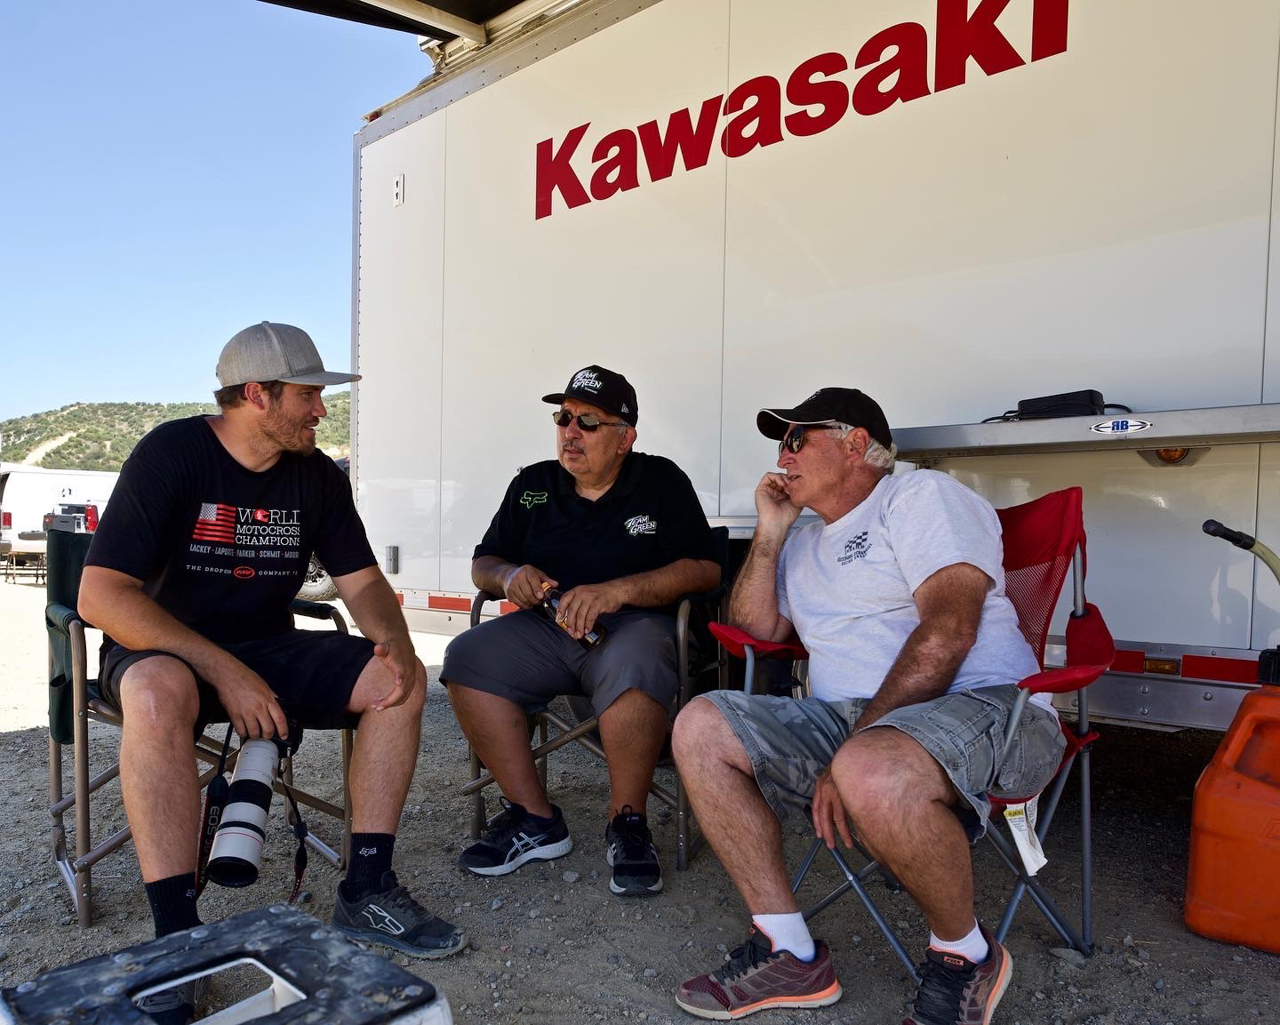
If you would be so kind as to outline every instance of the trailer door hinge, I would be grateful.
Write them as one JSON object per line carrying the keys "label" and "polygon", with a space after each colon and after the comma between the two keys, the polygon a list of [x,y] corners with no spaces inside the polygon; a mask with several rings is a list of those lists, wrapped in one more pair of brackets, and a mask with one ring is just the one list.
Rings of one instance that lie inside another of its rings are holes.
{"label": "trailer door hinge", "polygon": [[402,172],[394,178],[393,185],[393,207],[397,207],[403,205],[405,196],[405,176]]}

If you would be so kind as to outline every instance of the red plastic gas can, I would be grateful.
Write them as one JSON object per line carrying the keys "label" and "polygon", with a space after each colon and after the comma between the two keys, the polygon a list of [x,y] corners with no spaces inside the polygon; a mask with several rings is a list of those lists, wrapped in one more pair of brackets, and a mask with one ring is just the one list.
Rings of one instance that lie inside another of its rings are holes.
{"label": "red plastic gas can", "polygon": [[1265,684],[1244,699],[1212,762],[1205,768],[1195,788],[1184,921],[1191,930],[1207,937],[1280,953],[1280,686]]}

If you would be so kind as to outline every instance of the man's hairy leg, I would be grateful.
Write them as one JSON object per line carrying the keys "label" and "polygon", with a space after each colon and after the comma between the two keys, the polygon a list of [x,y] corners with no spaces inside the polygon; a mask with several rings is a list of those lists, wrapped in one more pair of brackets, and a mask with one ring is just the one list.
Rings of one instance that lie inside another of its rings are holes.
{"label": "man's hairy leg", "polygon": [[669,716],[665,709],[649,695],[637,689],[629,689],[622,694],[598,717],[602,746],[606,754],[611,787],[611,816],[620,813],[622,808],[629,805],[636,814],[645,814],[648,792],[666,735]]}
{"label": "man's hairy leg", "polygon": [[792,913],[798,911],[783,854],[780,822],[761,794],[748,756],[726,720],[714,703],[699,697],[688,704],[677,717],[673,737],[673,747],[679,772],[701,828],[753,915]]}
{"label": "man's hairy leg", "polygon": [[447,688],[459,724],[472,747],[509,801],[523,806],[531,814],[545,818],[553,814],[551,805],[538,777],[529,742],[528,718],[518,705],[506,698],[453,682]]}
{"label": "man's hairy leg", "polygon": [[120,746],[120,773],[122,794],[143,880],[147,883],[196,871],[196,838],[199,827],[199,784],[193,745],[193,731],[199,708],[197,685],[189,668],[181,660],[155,655],[131,664],[124,673],[119,687],[124,721]]}
{"label": "man's hairy leg", "polygon": [[393,686],[391,675],[379,658],[369,658],[357,681],[346,710],[360,714],[350,765],[350,785],[354,833],[395,833],[416,765],[422,713],[426,697],[426,674],[419,669],[417,682],[402,704],[376,711],[371,705],[386,696]]}
{"label": "man's hairy leg", "polygon": [[831,765],[832,777],[860,838],[874,857],[893,872],[923,910],[933,933],[941,939],[959,939],[969,934],[974,922],[972,862],[966,832],[953,810],[960,799],[939,763],[914,739],[898,729],[886,726],[869,729],[855,735],[841,747]]}

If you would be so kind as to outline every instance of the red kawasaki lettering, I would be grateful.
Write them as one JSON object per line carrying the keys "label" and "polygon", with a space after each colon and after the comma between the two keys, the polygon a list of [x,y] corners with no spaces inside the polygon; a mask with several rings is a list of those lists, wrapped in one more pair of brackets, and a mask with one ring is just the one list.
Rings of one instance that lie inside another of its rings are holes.
{"label": "red kawasaki lettering", "polygon": [[840,81],[813,81],[817,75],[827,79],[848,69],[847,59],[840,53],[828,52],[810,58],[799,65],[788,78],[786,92],[787,101],[797,107],[820,106],[820,111],[813,113],[801,110],[788,115],[784,120],[787,131],[794,136],[803,137],[818,134],[834,126],[844,115],[848,108],[849,93],[847,87]]}
{"label": "red kawasaki lettering", "polygon": [[[761,76],[746,81],[734,89],[725,100],[724,113],[743,112],[727,124],[721,138],[721,148],[728,157],[738,157],[755,148],[767,146],[783,141],[781,106],[781,86],[777,79],[770,76]],[[754,100],[750,107],[745,106],[749,100]],[[754,129],[747,135],[747,128]]]}
{"label": "red kawasaki lettering", "polygon": [[607,134],[598,142],[593,152],[592,161],[599,164],[592,176],[590,188],[592,198],[603,201],[618,192],[636,188],[639,184],[637,168],[637,143],[635,133],[629,130],[623,129]]}
{"label": "red kawasaki lettering", "polygon": [[651,181],[655,182],[667,178],[673,173],[676,155],[680,153],[686,170],[702,167],[707,163],[723,98],[719,94],[703,102],[698,117],[697,126],[693,125],[690,110],[686,108],[669,115],[665,136],[659,133],[657,120],[640,125],[637,130]]}
{"label": "red kawasaki lettering", "polygon": [[1037,61],[1067,50],[1068,0],[1035,0],[1033,8],[1031,61]]}
{"label": "red kawasaki lettering", "polygon": [[588,203],[590,199],[570,162],[577,148],[590,125],[589,121],[573,129],[567,134],[559,149],[552,151],[554,139],[546,139],[537,144],[536,159],[535,219],[540,219],[553,213],[552,201],[555,192],[559,191],[569,209]]}
{"label": "red kawasaki lettering", "polygon": [[989,77],[1020,66],[1026,63],[996,26],[995,21],[1008,5],[1009,0],[981,0],[971,17],[968,13],[968,0],[938,0],[935,70],[935,91],[941,91],[964,83],[968,58],[972,57]]}
{"label": "red kawasaki lettering", "polygon": [[[855,68],[876,65],[857,82],[852,93],[852,106],[860,115],[869,116],[880,113],[897,101],[906,102],[929,94],[928,77],[928,32],[922,24],[912,22],[894,25],[872,36],[860,49],[855,60]],[[882,60],[885,50],[897,48],[892,56]],[[897,76],[889,88],[884,88],[884,83],[893,76]]]}

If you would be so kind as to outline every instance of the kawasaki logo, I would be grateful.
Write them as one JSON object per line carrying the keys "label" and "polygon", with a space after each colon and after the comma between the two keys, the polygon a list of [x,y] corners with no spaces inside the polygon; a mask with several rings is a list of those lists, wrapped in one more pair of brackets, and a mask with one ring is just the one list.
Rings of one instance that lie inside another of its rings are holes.
{"label": "kawasaki logo", "polygon": [[[729,92],[668,114],[664,130],[656,119],[637,126],[617,128],[599,137],[590,150],[591,174],[585,186],[578,151],[591,127],[590,121],[569,130],[561,140],[542,139],[536,146],[535,220],[552,215],[557,193],[568,210],[639,187],[642,158],[648,181],[655,183],[673,175],[678,156],[687,172],[707,165],[716,136],[724,156],[735,158],[786,139],[821,134],[838,124],[851,109],[865,118],[925,96],[937,92],[965,84],[970,59],[988,77],[1023,66],[1029,62],[996,24],[1011,0],[980,0],[970,14],[970,0],[937,0],[932,70],[929,63],[931,44],[927,27],[917,22],[899,22],[876,33],[863,43],[852,60],[854,69],[866,69],[852,85],[838,78],[849,70],[850,60],[843,52],[823,52],[800,63],[783,82],[769,74],[751,78]],[[1013,0],[1022,23],[1029,8],[1030,38],[1019,40],[1032,63],[1067,50],[1068,0]]]}

